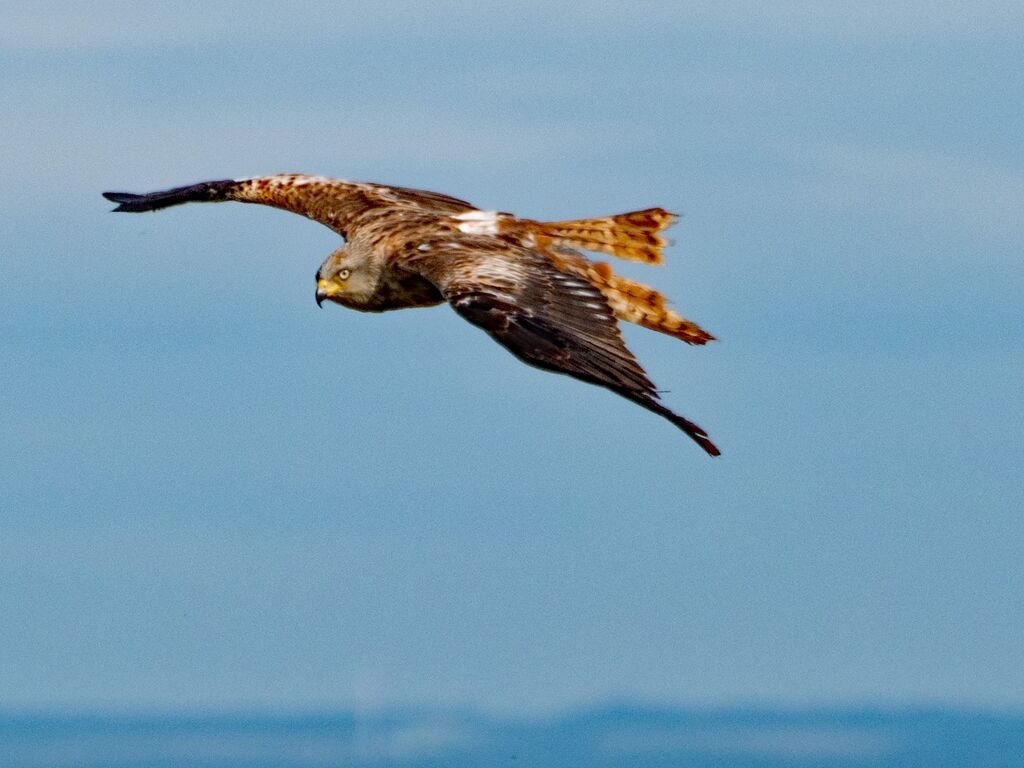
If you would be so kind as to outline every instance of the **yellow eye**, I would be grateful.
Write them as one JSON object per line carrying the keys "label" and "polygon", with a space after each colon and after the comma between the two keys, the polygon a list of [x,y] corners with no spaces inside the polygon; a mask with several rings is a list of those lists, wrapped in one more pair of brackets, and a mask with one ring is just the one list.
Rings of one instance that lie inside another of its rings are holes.
{"label": "yellow eye", "polygon": [[347,268],[340,270],[337,274],[338,279],[343,280],[347,280],[351,274],[351,270]]}

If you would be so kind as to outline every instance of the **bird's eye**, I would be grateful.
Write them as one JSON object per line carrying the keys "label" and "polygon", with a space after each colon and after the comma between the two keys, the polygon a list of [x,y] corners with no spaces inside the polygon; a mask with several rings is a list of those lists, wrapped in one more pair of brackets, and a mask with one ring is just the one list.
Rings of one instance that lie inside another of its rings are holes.
{"label": "bird's eye", "polygon": [[341,280],[347,280],[351,274],[351,270],[347,268],[341,270],[337,273],[337,277]]}

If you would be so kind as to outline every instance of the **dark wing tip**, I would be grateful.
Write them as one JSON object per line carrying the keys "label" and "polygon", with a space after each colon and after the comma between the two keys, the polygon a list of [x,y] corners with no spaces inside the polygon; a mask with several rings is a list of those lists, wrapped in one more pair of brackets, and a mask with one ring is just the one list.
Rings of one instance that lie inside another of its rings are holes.
{"label": "dark wing tip", "polygon": [[139,212],[153,209],[146,203],[145,196],[124,192],[102,192],[103,197],[112,202],[119,203],[119,205],[113,209],[113,212]]}
{"label": "dark wing tip", "polygon": [[105,198],[120,205],[112,210],[116,212],[136,212],[153,211],[189,202],[216,202],[230,199],[230,194],[239,184],[233,180],[223,180],[219,181],[211,181],[144,194],[136,194],[124,192],[102,192]]}
{"label": "dark wing tip", "polygon": [[708,438],[690,435],[699,446],[705,450],[710,456],[717,457],[721,455],[720,449],[712,442]]}
{"label": "dark wing tip", "polygon": [[650,393],[635,392],[616,390],[622,395],[655,413],[664,417],[688,436],[709,455],[713,457],[721,456],[721,452],[701,427],[682,416],[672,411],[653,398]]}
{"label": "dark wing tip", "polygon": [[668,419],[684,432],[707,453],[713,457],[721,456],[721,451],[710,439],[707,434],[702,428],[685,418],[676,414],[670,412],[671,416]]}

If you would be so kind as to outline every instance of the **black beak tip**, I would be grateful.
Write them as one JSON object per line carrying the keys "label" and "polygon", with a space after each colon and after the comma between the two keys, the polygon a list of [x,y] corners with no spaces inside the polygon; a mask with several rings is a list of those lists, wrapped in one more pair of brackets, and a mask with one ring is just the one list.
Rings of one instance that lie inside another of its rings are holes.
{"label": "black beak tip", "polygon": [[315,300],[318,307],[322,308],[323,301],[325,296],[321,291],[317,291]]}

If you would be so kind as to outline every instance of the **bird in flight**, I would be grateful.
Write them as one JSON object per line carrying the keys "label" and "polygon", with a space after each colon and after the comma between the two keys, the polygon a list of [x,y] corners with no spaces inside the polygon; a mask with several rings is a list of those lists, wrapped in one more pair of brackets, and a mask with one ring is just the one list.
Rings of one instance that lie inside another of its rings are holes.
{"label": "bird in flight", "polygon": [[316,273],[316,298],[370,313],[448,303],[458,314],[487,333],[525,363],[603,387],[667,419],[714,457],[720,453],[703,429],[663,405],[654,386],[623,341],[616,320],[626,320],[699,346],[715,337],[667,307],[665,299],[657,290],[615,274],[607,263],[590,261],[580,249],[652,264],[660,263],[666,240],[659,234],[677,218],[664,209],[654,208],[607,217],[555,222],[542,222],[478,208],[462,200],[434,192],[298,174],[283,174],[249,179],[211,181],[150,193],[103,192],[104,197],[118,204],[114,211],[145,212],[191,202],[235,201],[268,205],[307,216],[340,234],[345,243],[327,257]]}

